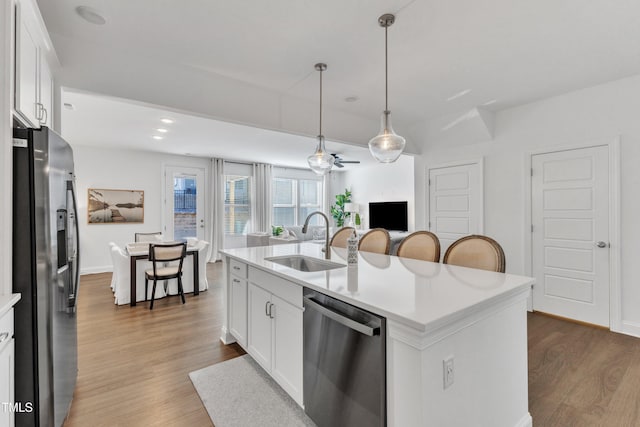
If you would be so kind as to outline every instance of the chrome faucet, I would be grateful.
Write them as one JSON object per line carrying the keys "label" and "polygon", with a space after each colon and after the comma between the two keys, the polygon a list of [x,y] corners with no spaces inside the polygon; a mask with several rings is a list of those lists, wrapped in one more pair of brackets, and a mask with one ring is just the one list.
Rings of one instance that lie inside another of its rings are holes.
{"label": "chrome faucet", "polygon": [[329,220],[327,216],[322,212],[318,211],[314,211],[308,215],[306,219],[302,229],[302,233],[307,234],[308,225],[310,218],[315,215],[321,215],[324,219],[326,224],[325,233],[325,245],[324,249],[325,253],[325,259],[330,259],[331,252],[329,246]]}

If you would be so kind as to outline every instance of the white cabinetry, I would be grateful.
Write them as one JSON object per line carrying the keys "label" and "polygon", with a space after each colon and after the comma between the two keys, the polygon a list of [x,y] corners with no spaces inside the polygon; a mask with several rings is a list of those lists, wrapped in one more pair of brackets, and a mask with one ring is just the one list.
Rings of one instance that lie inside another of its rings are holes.
{"label": "white cabinetry", "polygon": [[265,370],[271,372],[272,359],[271,355],[272,349],[272,318],[270,314],[272,294],[253,284],[249,284],[248,298],[249,312],[249,340],[248,353],[253,356],[256,361],[262,365]]}
{"label": "white cabinetry", "polygon": [[14,350],[13,327],[13,309],[9,309],[0,319],[0,401],[6,408],[0,408],[0,426],[14,427],[14,413],[7,406],[13,404],[14,400]]}
{"label": "white cabinetry", "polygon": [[40,124],[48,127],[52,127],[53,109],[53,77],[49,65],[41,54],[39,69],[40,73],[39,78],[39,104]]}
{"label": "white cabinetry", "polygon": [[241,346],[246,349],[247,341],[247,265],[234,260],[233,259],[230,263],[229,285],[230,311],[229,319],[230,317],[230,332]]}
{"label": "white cabinetry", "polygon": [[272,375],[281,386],[290,393],[297,402],[302,406],[303,380],[303,310],[273,295],[271,313],[273,317],[272,330],[272,346],[273,352]]}
{"label": "white cabinetry", "polygon": [[50,41],[46,41],[46,30],[43,30],[39,13],[31,0],[19,0],[16,5],[16,22],[15,57],[16,67],[14,87],[15,93],[14,109],[30,125],[36,127],[43,125],[51,127],[53,120],[53,79],[50,66],[47,60],[46,54]]}
{"label": "white cabinetry", "polygon": [[293,283],[260,270],[249,267],[248,299],[248,353],[269,372],[276,381],[298,404],[302,406],[303,380],[303,324],[302,287]]}

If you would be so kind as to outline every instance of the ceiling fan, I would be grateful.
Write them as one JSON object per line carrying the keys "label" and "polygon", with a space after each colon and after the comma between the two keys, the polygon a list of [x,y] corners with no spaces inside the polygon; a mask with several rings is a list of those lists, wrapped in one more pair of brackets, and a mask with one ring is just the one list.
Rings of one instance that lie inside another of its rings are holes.
{"label": "ceiling fan", "polygon": [[356,160],[355,161],[343,160],[339,155],[339,154],[334,153],[330,154],[335,158],[334,166],[338,167],[339,168],[343,168],[345,163],[346,164],[358,164],[361,162]]}

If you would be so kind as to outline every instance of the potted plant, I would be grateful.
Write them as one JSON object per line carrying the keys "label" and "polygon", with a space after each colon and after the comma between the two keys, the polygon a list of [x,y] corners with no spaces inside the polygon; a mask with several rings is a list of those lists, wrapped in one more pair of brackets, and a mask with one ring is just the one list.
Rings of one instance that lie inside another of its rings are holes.
{"label": "potted plant", "polygon": [[330,210],[331,214],[335,221],[337,227],[343,227],[344,225],[345,218],[349,213],[345,213],[344,209],[345,203],[351,203],[351,192],[346,188],[344,194],[338,194],[335,196],[336,200],[336,204],[331,206]]}

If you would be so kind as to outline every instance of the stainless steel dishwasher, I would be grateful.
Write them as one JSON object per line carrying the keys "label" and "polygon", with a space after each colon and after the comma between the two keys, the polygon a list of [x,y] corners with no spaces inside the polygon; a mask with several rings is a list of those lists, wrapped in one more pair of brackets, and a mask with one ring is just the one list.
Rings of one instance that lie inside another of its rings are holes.
{"label": "stainless steel dishwasher", "polygon": [[315,291],[304,288],[304,383],[303,387],[305,412],[319,427],[332,426],[386,426],[386,319]]}

